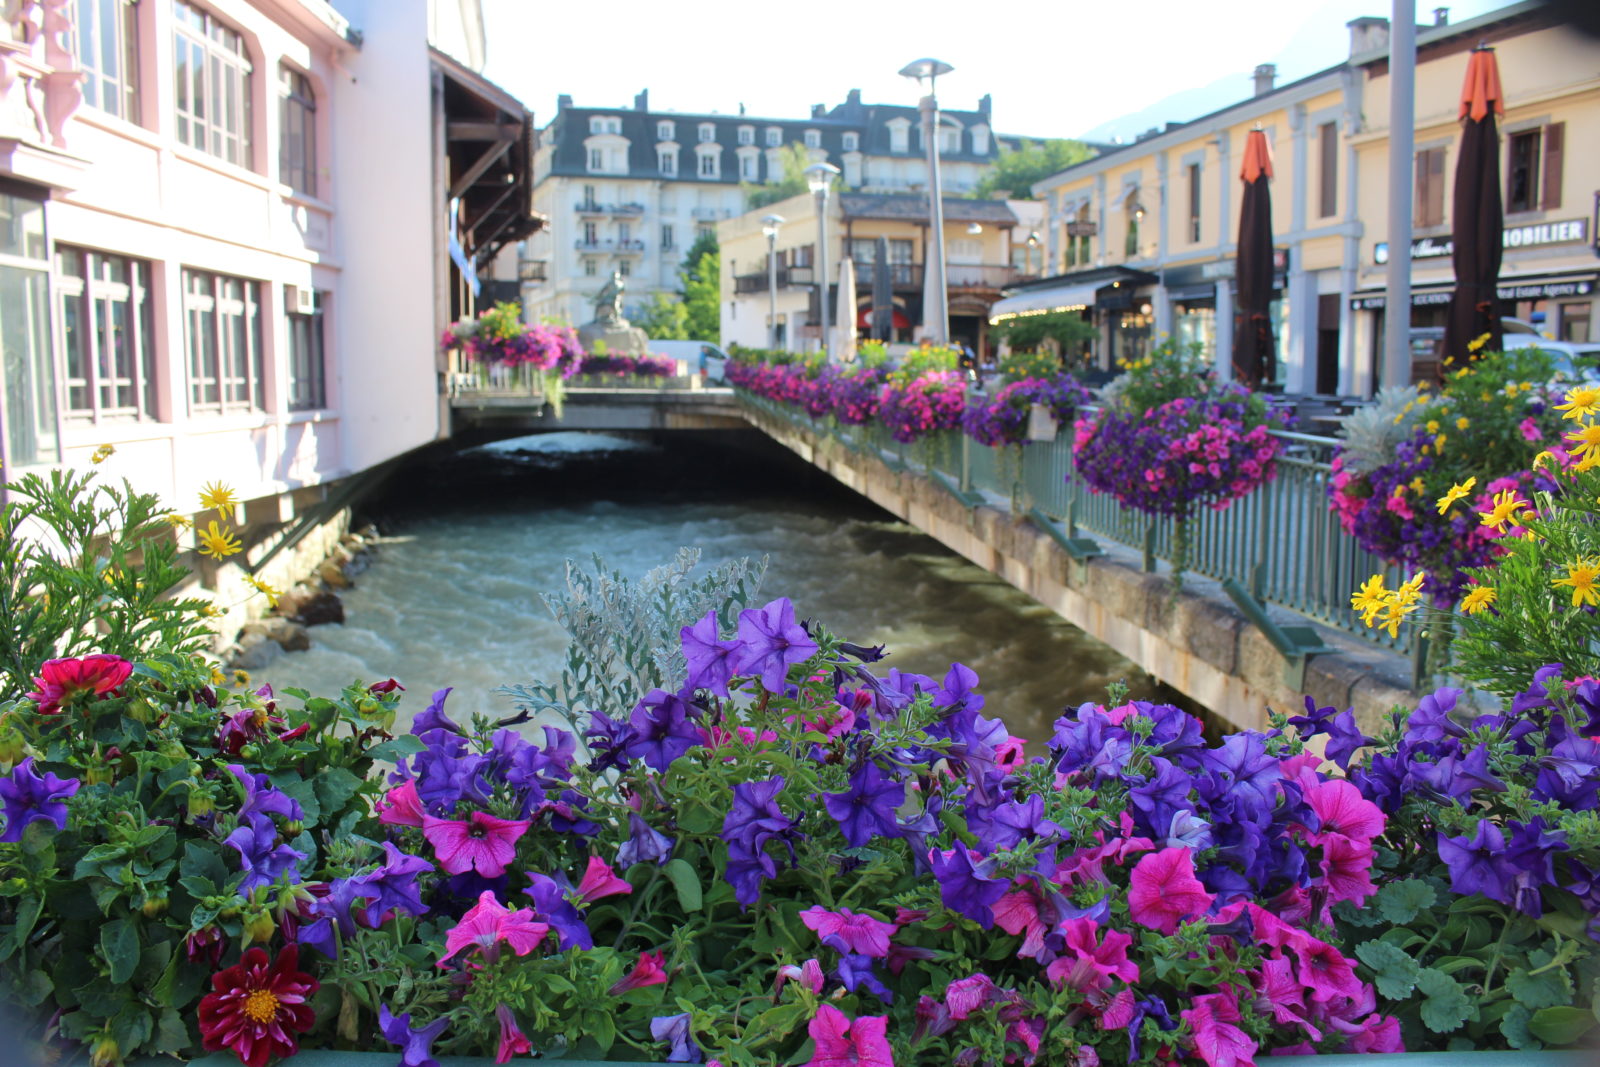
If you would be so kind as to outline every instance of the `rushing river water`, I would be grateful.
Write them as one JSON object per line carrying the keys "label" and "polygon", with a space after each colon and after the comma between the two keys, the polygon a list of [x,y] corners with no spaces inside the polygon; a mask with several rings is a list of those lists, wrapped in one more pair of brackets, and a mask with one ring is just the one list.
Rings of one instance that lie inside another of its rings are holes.
{"label": "rushing river water", "polygon": [[418,713],[434,689],[453,685],[452,712],[506,715],[512,707],[496,686],[557,677],[567,641],[540,598],[562,584],[564,561],[601,555],[608,567],[635,578],[670,560],[680,545],[701,548],[703,565],[765,554],[770,562],[757,602],[788,595],[801,618],[816,618],[839,636],[860,644],[886,644],[892,655],[879,665],[941,677],[953,660],[977,670],[988,714],[1000,716],[1017,735],[1042,740],[1063,708],[1103,696],[1107,683],[1125,679],[1135,697],[1169,700],[1177,694],[1039,604],[817,472],[756,434],[663,435],[663,445],[610,440],[618,450],[584,450],[597,439],[561,433],[530,454],[501,445],[437,457],[404,471],[369,510],[386,536],[374,562],[344,595],[347,623],[313,628],[311,651],[282,656],[256,678],[330,694],[357,678],[370,682],[393,675],[409,689],[403,709]]}

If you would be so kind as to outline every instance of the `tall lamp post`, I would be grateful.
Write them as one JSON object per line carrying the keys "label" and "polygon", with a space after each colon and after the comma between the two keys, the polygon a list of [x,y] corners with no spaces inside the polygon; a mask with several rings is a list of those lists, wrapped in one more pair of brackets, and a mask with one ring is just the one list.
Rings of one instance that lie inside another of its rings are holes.
{"label": "tall lamp post", "polygon": [[935,59],[925,58],[911,62],[899,72],[902,76],[915,79],[920,86],[926,78],[928,93],[919,102],[930,173],[930,223],[933,245],[926,269],[931,273],[924,283],[924,329],[927,339],[940,346],[948,342],[948,296],[943,225],[942,184],[938,138],[939,127],[938,108],[935,94],[937,76],[950,73],[954,69],[951,65]]}
{"label": "tall lamp post", "polygon": [[775,246],[780,227],[786,221],[781,215],[769,214],[762,221],[762,231],[767,239],[768,249],[769,313],[768,350],[777,350],[777,329],[776,306],[777,271]]}
{"label": "tall lamp post", "polygon": [[815,197],[818,226],[818,284],[821,337],[821,345],[825,358],[829,355],[829,309],[828,302],[829,266],[827,205],[831,183],[841,172],[839,168],[825,162],[817,162],[806,168],[804,172],[808,187]]}

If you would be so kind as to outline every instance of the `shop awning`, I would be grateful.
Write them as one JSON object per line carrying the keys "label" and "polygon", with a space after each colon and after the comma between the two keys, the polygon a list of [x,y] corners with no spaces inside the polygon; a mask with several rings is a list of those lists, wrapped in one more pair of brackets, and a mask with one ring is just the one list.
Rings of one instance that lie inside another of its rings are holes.
{"label": "shop awning", "polygon": [[[903,330],[909,329],[911,324],[900,308],[892,308],[892,325],[894,329]],[[866,331],[871,329],[872,308],[868,306],[860,310],[857,321],[858,329]]]}
{"label": "shop awning", "polygon": [[996,301],[989,309],[989,322],[993,324],[1021,315],[1042,314],[1057,311],[1081,310],[1094,304],[1097,290],[1103,283],[1090,282],[1080,284],[1025,291]]}

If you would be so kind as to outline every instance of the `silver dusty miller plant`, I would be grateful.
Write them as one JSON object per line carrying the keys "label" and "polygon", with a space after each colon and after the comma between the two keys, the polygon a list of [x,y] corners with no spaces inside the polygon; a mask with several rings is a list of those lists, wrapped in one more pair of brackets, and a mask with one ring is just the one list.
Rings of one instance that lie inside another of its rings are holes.
{"label": "silver dusty miller plant", "polygon": [[645,693],[685,674],[687,667],[681,648],[680,630],[712,611],[717,611],[719,630],[728,630],[756,595],[767,566],[766,556],[757,561],[743,558],[720,565],[696,579],[691,577],[702,555],[698,548],[682,547],[668,564],[653,569],[635,582],[608,568],[598,553],[592,557],[592,570],[567,560],[565,590],[542,598],[570,639],[559,684],[536,683],[503,687],[523,712],[555,711],[581,732],[577,717],[591,708],[618,715],[632,708]]}
{"label": "silver dusty miller plant", "polygon": [[1420,393],[1415,386],[1381,388],[1372,404],[1359,409],[1343,420],[1343,427],[1346,438],[1342,452],[1344,469],[1354,474],[1366,474],[1394,460],[1397,446],[1411,437],[1414,431]]}

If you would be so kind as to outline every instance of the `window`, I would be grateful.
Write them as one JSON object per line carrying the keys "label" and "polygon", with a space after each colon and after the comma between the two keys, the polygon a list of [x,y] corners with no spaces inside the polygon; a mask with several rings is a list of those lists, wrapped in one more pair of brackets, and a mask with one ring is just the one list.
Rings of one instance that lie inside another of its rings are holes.
{"label": "window", "polygon": [[1544,128],[1544,152],[1543,185],[1541,204],[1546,211],[1560,207],[1563,179],[1564,123],[1553,123]]}
{"label": "window", "polygon": [[1415,162],[1415,191],[1414,226],[1426,227],[1442,225],[1444,221],[1445,175],[1445,147],[1438,147],[1417,152]]}
{"label": "window", "polygon": [[766,131],[766,145],[769,147],[777,147],[781,145],[782,141],[782,132],[780,128],[776,127],[769,127]]}
{"label": "window", "polygon": [[890,148],[891,152],[901,153],[909,151],[909,131],[910,123],[908,119],[901,118],[892,120],[888,124],[890,136]]}
{"label": "window", "polygon": [[583,194],[582,205],[592,207],[597,205],[597,186],[592,184],[585,184],[583,187]]}
{"label": "window", "polygon": [[598,231],[597,224],[592,221],[583,222],[583,235],[582,240],[583,244],[591,246],[598,244]]}
{"label": "window", "polygon": [[150,265],[145,261],[58,245],[56,252],[58,292],[60,296],[67,418],[93,421],[155,418],[155,350],[152,328],[153,301],[149,295]]}
{"label": "window", "polygon": [[855,132],[847,132],[842,135],[842,142],[843,150],[847,152],[857,151],[859,148],[859,134]]}
{"label": "window", "polygon": [[323,294],[315,291],[303,294],[290,285],[285,291],[288,328],[288,351],[289,355],[288,410],[293,411],[319,410],[327,407],[326,375],[323,329]]}
{"label": "window", "polygon": [[757,161],[756,157],[747,155],[741,158],[741,177],[746,180],[754,181],[757,177]]}
{"label": "window", "polygon": [[205,12],[181,0],[174,0],[176,105],[178,139],[182,143],[239,166],[251,167],[251,67],[241,35]]}
{"label": "window", "polygon": [[1125,239],[1125,257],[1130,259],[1138,257],[1139,252],[1139,216],[1133,212],[1129,212],[1127,216],[1127,223]]}
{"label": "window", "polygon": [[1319,218],[1333,217],[1337,212],[1337,164],[1338,142],[1336,123],[1329,122],[1320,125],[1318,129],[1320,174],[1319,179]]}
{"label": "window", "polygon": [[1198,243],[1201,239],[1201,211],[1202,199],[1201,166],[1197,163],[1187,166],[1188,206],[1188,239],[1190,243]]}
{"label": "window", "polygon": [[941,122],[938,133],[940,153],[958,153],[961,149],[961,129]]}
{"label": "window", "polygon": [[595,277],[598,273],[598,268],[597,261],[591,258],[586,258],[583,262],[583,268],[585,276],[590,277]]}
{"label": "window", "polygon": [[1587,303],[1567,303],[1560,305],[1559,337],[1562,341],[1576,343],[1586,343],[1592,340],[1591,333],[1591,305]]}
{"label": "window", "polygon": [[665,176],[677,176],[677,153],[673,150],[665,150],[658,153],[658,161],[660,173]]}
{"label": "window", "polygon": [[189,370],[191,411],[216,413],[265,408],[265,387],[257,281],[185,269],[183,273],[185,324],[185,344]]}
{"label": "window", "polygon": [[989,154],[989,141],[990,131],[988,127],[980,125],[972,129],[972,150],[974,154],[982,156]]}
{"label": "window", "polygon": [[717,155],[710,153],[704,153],[699,156],[699,176],[715,178],[719,176],[719,161]]}
{"label": "window", "polygon": [[605,169],[605,164],[604,151],[599,148],[590,148],[588,154],[588,169],[592,172],[603,172]]}
{"label": "window", "polygon": [[753,145],[755,142],[755,132],[753,127],[749,126],[739,126],[737,136],[738,144],[742,146]]}
{"label": "window", "polygon": [[716,228],[714,224],[702,223],[696,225],[696,239],[709,236],[714,237],[716,233]]}
{"label": "window", "polygon": [[715,129],[714,124],[708,123],[702,123],[698,129],[698,141],[701,143],[710,143],[715,141]]}
{"label": "window", "polygon": [[620,275],[625,277],[631,275],[631,269],[632,265],[630,260],[626,259],[621,259],[618,264],[617,270]]}
{"label": "window", "polygon": [[1541,140],[1541,131],[1536,129],[1513,134],[1508,138],[1509,150],[1507,178],[1506,211],[1510,213],[1536,210],[1538,205],[1539,171]]}
{"label": "window", "polygon": [[666,142],[670,142],[674,140],[675,134],[675,127],[673,121],[660,121],[657,126],[657,136],[659,141]]}
{"label": "window", "polygon": [[3,368],[0,372],[0,408],[4,415],[5,462],[8,468],[59,459],[56,423],[54,364],[51,353],[49,304],[44,212],[42,202],[0,193],[0,351],[3,355]]}
{"label": "window", "polygon": [[661,226],[661,247],[663,251],[671,250],[675,248],[673,223],[663,223]]}
{"label": "window", "polygon": [[592,116],[590,120],[590,134],[619,134],[621,126],[620,119],[614,117]]}
{"label": "window", "polygon": [[283,66],[280,70],[281,79],[280,182],[307,196],[316,196],[316,146],[315,99],[309,79],[304,74]]}
{"label": "window", "polygon": [[1067,235],[1064,242],[1063,272],[1074,268],[1077,264],[1077,238]]}
{"label": "window", "polygon": [[77,0],[73,21],[75,51],[79,65],[86,75],[81,87],[85,104],[129,121],[138,122],[136,0]]}
{"label": "window", "polygon": [[631,241],[631,223],[624,221],[617,223],[617,233],[619,244],[625,244]]}
{"label": "window", "polygon": [[809,129],[804,132],[803,138],[805,147],[814,149],[821,147],[821,136],[819,131],[814,129]]}

